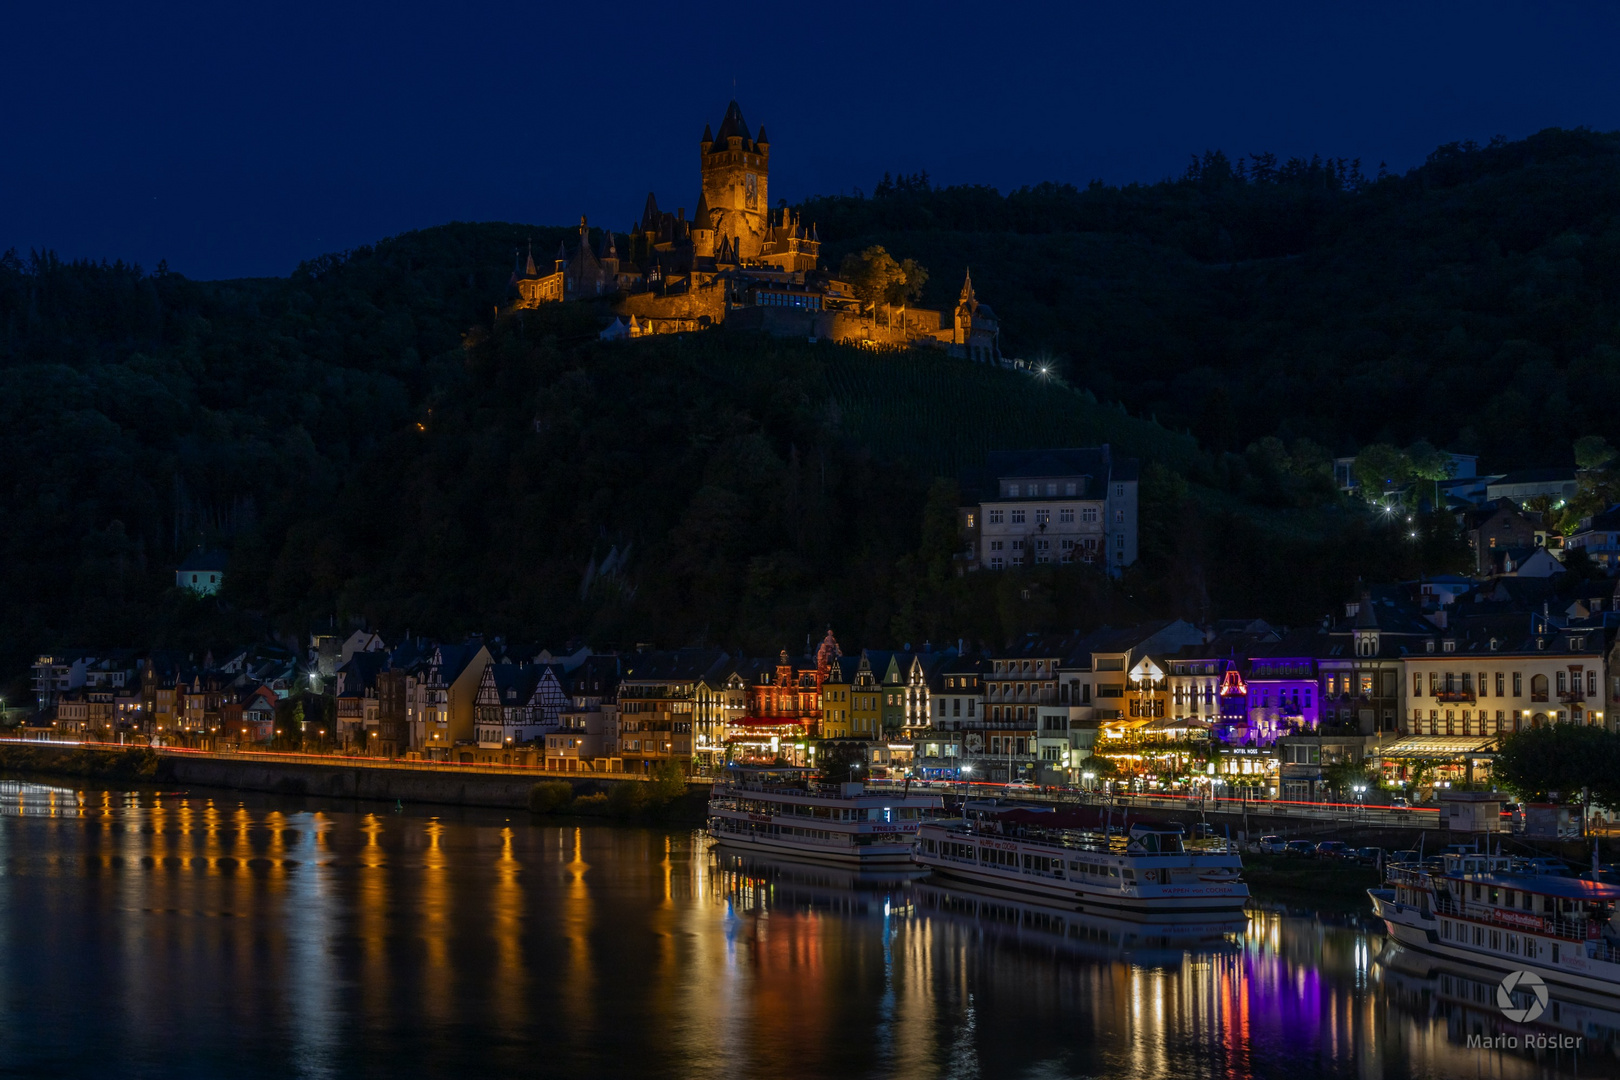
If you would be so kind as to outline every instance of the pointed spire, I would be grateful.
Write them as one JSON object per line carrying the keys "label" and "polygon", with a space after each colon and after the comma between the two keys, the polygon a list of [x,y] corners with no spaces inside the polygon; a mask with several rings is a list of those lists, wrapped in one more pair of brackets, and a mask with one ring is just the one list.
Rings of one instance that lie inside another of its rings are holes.
{"label": "pointed spire", "polygon": [[705,123],[705,125],[701,141],[711,143],[715,140],[714,139],[709,123]]}
{"label": "pointed spire", "polygon": [[731,137],[740,137],[745,143],[752,141],[749,131],[738,104],[734,99],[729,104],[715,141],[722,142]]}
{"label": "pointed spire", "polygon": [[706,198],[706,193],[701,193],[697,204],[693,219],[694,228],[712,229],[711,211]]}
{"label": "pointed spire", "polygon": [[757,139],[755,141],[762,146],[768,146],[769,140],[765,129],[762,125],[758,131]]}
{"label": "pointed spire", "polygon": [[971,276],[970,269],[966,269],[965,272],[964,284],[960,294],[960,302],[970,304],[975,303],[975,295],[971,280]]}
{"label": "pointed spire", "polygon": [[538,276],[533,258],[532,245],[532,237],[529,243],[529,249],[525,276],[532,278]]}

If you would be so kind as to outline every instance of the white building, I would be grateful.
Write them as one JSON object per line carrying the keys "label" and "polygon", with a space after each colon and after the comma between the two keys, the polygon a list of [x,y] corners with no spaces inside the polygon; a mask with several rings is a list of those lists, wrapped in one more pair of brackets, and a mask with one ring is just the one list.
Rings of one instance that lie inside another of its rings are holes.
{"label": "white building", "polygon": [[981,478],[966,485],[964,493],[978,498],[977,504],[960,508],[959,521],[965,538],[967,569],[1003,569],[1021,566],[1083,562],[1104,564],[1113,574],[1136,562],[1138,551],[1138,461],[1114,456],[1108,444],[1097,448],[991,452]]}

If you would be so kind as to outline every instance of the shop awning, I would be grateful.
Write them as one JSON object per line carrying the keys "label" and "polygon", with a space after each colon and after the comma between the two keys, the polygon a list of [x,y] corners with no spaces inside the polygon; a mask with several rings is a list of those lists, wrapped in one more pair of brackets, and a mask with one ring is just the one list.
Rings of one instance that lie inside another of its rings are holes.
{"label": "shop awning", "polygon": [[1496,737],[1427,735],[1423,736],[1409,736],[1398,739],[1378,752],[1379,757],[1392,760],[1435,759],[1494,756],[1497,746]]}

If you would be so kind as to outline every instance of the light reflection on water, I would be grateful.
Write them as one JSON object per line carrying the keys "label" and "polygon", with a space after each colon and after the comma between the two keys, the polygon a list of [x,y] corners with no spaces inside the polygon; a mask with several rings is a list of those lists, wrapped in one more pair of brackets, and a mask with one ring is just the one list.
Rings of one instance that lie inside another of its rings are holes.
{"label": "light reflection on water", "polygon": [[1386,955],[1381,936],[1351,922],[1259,910],[1246,923],[1152,928],[1049,910],[912,877],[859,878],[846,872],[725,857],[693,833],[532,822],[525,816],[248,797],[220,792],[165,793],[80,790],[4,781],[0,792],[0,1075],[249,1076],[1023,1077],[1468,1076],[1614,1075],[1617,1011],[1564,1003],[1536,1029],[1586,1038],[1583,1056],[1468,1048],[1470,1034],[1515,1034],[1492,1006],[1493,981],[1477,972],[1437,972],[1411,955]]}

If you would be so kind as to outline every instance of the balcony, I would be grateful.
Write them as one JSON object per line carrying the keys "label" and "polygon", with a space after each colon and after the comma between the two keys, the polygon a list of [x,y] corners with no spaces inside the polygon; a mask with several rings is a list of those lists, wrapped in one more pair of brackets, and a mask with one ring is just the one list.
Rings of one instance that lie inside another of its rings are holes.
{"label": "balcony", "polygon": [[1444,703],[1463,703],[1473,705],[1477,699],[1474,692],[1470,690],[1462,691],[1441,691],[1434,694],[1435,700]]}
{"label": "balcony", "polygon": [[1583,692],[1576,690],[1569,691],[1559,691],[1557,695],[1559,702],[1567,704],[1578,704],[1586,701],[1587,697]]}

